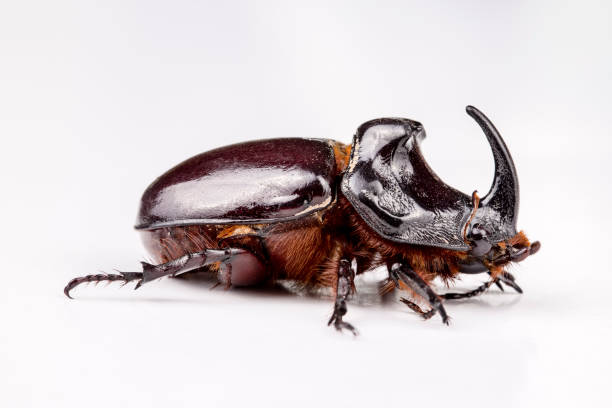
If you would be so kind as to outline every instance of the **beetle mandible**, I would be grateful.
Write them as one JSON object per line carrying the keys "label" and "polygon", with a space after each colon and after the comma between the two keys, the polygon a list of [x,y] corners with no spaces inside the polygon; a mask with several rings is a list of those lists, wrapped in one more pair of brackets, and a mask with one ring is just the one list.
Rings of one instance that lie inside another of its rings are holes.
{"label": "beetle mandible", "polygon": [[[504,267],[513,262],[519,262],[538,251],[540,242],[530,242],[523,232],[516,229],[519,201],[519,188],[516,170],[509,152],[500,134],[486,116],[473,106],[465,109],[483,130],[492,150],[495,163],[494,180],[489,192],[481,199],[476,192],[469,196],[445,184],[427,165],[418,146],[426,134],[420,122],[402,118],[385,118],[368,121],[359,127],[350,146],[332,140],[289,138],[260,140],[231,145],[203,153],[184,161],[155,180],[143,194],[135,228],[141,233],[144,245],[157,264],[142,263],[142,272],[88,275],[71,280],[63,291],[67,296],[80,283],[107,281],[138,281],[136,287],[158,278],[204,271],[213,273],[225,287],[269,284],[281,280],[293,281],[308,288],[329,287],[335,295],[334,307],[328,325],[358,333],[345,319],[347,298],[355,291],[354,276],[384,265],[388,271],[388,278],[381,286],[381,293],[399,289],[407,293],[402,302],[426,319],[438,313],[447,325],[449,318],[443,304],[443,300],[467,298],[481,294],[494,284],[502,289],[504,284],[522,293],[514,278]],[[486,283],[469,292],[437,294],[430,284],[437,277],[448,283],[462,274],[486,273],[490,276]]]}

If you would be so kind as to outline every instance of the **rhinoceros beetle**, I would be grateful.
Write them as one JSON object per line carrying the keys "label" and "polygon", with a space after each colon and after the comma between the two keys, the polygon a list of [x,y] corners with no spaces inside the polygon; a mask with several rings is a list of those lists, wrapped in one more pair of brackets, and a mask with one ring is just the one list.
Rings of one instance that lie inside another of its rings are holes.
{"label": "rhinoceros beetle", "polygon": [[[347,312],[346,300],[355,291],[353,276],[381,266],[387,267],[389,278],[381,284],[381,292],[404,290],[408,297],[400,300],[426,319],[439,312],[444,324],[450,322],[442,300],[466,298],[481,294],[494,283],[503,291],[503,284],[523,292],[505,267],[512,262],[519,262],[538,251],[540,242],[530,242],[522,231],[516,229],[519,201],[519,185],[513,161],[501,136],[487,117],[474,107],[468,106],[466,111],[482,128],[490,144],[495,162],[495,176],[490,190],[481,200],[476,192],[469,196],[445,184],[429,167],[422,156],[419,145],[426,134],[420,122],[402,118],[385,118],[368,121],[359,127],[350,146],[332,140],[289,138],[260,140],[226,146],[200,154],[181,163],[155,180],[143,194],[135,228],[141,233],[144,244],[156,264],[142,262],[142,272],[88,275],[70,280],[64,291],[68,298],[73,287],[85,282],[114,281],[138,281],[136,287],[158,278],[197,272],[212,273],[225,287],[270,284],[284,279],[308,288],[329,287],[335,295],[334,309],[328,324],[339,330],[357,331],[342,318]],[[486,283],[470,292],[437,294],[429,284],[437,277],[448,283],[462,274],[486,273],[490,275]]]}

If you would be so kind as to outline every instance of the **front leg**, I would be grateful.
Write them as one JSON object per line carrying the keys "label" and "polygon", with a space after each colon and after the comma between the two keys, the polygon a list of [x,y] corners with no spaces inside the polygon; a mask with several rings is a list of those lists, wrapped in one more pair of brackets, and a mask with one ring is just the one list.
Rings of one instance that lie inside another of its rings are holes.
{"label": "front leg", "polygon": [[[442,319],[443,323],[448,325],[450,320],[449,316],[447,314],[440,298],[426,282],[409,266],[404,264],[397,263],[392,265],[389,271],[391,279],[399,286],[401,281],[404,284],[419,296],[428,301],[433,311],[438,312]],[[431,313],[427,318],[431,317]]]}
{"label": "front leg", "polygon": [[335,288],[335,301],[333,313],[328,323],[328,326],[333,323],[335,328],[339,331],[346,329],[351,331],[355,336],[359,333],[350,323],[343,321],[343,317],[347,312],[347,308],[346,301],[353,288],[354,272],[348,259],[342,258],[339,262],[337,277]]}
{"label": "front leg", "polygon": [[[473,290],[468,292],[462,293],[448,293],[441,295],[445,299],[451,299],[456,300],[458,299],[469,298],[480,295],[487,291],[492,284],[496,284],[503,292],[504,290],[501,282],[513,288],[519,293],[523,293],[523,290],[515,283],[515,279],[513,275],[508,272],[503,272],[501,275],[485,283]],[[490,271],[488,275],[491,275]]]}

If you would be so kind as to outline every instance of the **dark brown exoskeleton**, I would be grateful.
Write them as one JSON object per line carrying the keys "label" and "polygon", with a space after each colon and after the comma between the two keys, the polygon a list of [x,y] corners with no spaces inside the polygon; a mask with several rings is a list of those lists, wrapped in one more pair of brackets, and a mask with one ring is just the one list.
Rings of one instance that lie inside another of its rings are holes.
{"label": "dark brown exoskeleton", "polygon": [[[332,140],[290,138],[261,140],[223,147],[196,156],[181,163],[154,181],[143,194],[136,229],[141,232],[145,246],[158,265],[142,262],[143,271],[93,275],[72,279],[65,288],[65,295],[82,282],[138,280],[137,287],[154,279],[197,271],[212,272],[225,287],[258,285],[287,280],[309,287],[331,287],[335,294],[334,310],[328,324],[357,333],[353,326],[342,320],[347,310],[346,301],[354,290],[353,277],[380,266],[388,268],[389,278],[383,285],[384,291],[403,290],[409,295],[401,301],[427,319],[438,312],[445,324],[449,321],[442,300],[472,297],[484,292],[494,283],[503,291],[503,283],[522,293],[512,275],[503,269],[512,262],[519,262],[540,249],[539,242],[530,243],[524,233],[516,230],[519,200],[518,179],[511,156],[499,133],[488,119],[474,107],[468,106],[466,111],[482,128],[491,146],[495,162],[495,177],[490,191],[481,200],[475,192],[470,197],[444,184],[427,165],[421,154],[419,143],[426,135],[421,123],[403,118],[386,118],[369,121],[360,126],[350,147]],[[470,292],[439,295],[429,285],[436,276],[449,283],[461,274],[489,273],[490,277],[486,283]],[[431,308],[425,312],[417,303],[428,304]]]}

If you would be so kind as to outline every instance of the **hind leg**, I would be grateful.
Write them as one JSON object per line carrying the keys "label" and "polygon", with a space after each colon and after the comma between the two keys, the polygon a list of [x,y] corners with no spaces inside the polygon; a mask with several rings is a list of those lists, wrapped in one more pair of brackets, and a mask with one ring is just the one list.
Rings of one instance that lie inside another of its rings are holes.
{"label": "hind leg", "polygon": [[96,274],[72,279],[64,289],[66,296],[70,297],[70,291],[80,284],[88,282],[115,281],[122,281],[126,283],[131,281],[138,280],[136,290],[143,284],[165,276],[177,276],[216,263],[221,263],[219,278],[227,285],[245,286],[254,285],[266,279],[265,267],[257,257],[247,250],[236,248],[228,248],[223,250],[209,249],[195,253],[190,253],[166,263],[157,265],[142,262],[143,272],[122,272],[118,274]]}

